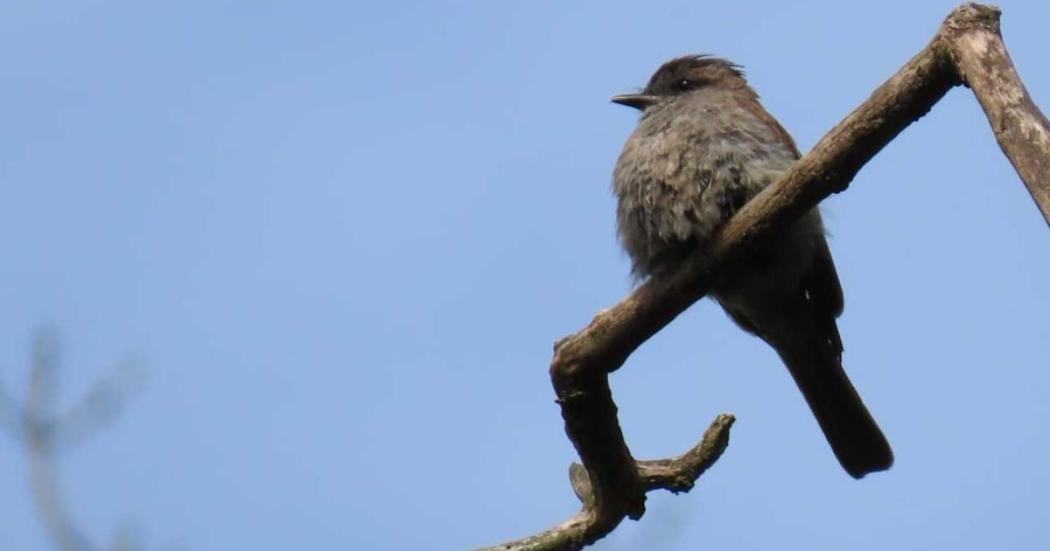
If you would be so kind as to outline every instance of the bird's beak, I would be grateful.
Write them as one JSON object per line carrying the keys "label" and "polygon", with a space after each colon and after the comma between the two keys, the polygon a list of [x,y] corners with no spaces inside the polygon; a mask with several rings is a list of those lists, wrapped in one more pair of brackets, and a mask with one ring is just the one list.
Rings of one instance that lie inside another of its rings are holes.
{"label": "bird's beak", "polygon": [[644,110],[648,107],[653,105],[658,102],[658,97],[653,95],[645,94],[624,94],[615,96],[611,100],[612,102],[645,111]]}

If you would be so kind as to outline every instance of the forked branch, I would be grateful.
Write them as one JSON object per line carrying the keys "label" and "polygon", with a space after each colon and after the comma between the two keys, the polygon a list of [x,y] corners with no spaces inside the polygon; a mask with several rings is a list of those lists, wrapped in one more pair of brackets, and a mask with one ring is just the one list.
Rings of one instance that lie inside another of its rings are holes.
{"label": "forked branch", "polygon": [[[717,273],[743,255],[758,240],[775,232],[831,194],[845,190],[857,172],[901,131],[929,111],[950,88],[962,84],[969,86],[983,107],[1001,148],[1014,166],[1047,221],[1050,225],[1050,124],[1030,98],[1009,58],[999,28],[1000,10],[991,6],[965,4],[951,12],[929,44],[832,130],[779,180],[744,206],[705,247],[671,273],[644,283],[614,307],[600,312],[586,328],[556,343],[550,373],[569,437],[586,467],[586,484],[574,475],[574,487],[584,502],[583,510],[570,520],[542,534],[490,548],[506,550],[550,550],[579,549],[610,533],[626,516],[636,520],[643,515],[646,491],[669,486],[653,483],[647,474],[655,463],[635,461],[623,438],[607,378],[634,350],[707,293]],[[732,417],[722,416],[707,433],[719,435],[720,446],[698,446],[711,465],[724,447]],[[704,469],[688,472],[689,481],[678,489],[687,490]],[[665,460],[661,465],[672,465],[676,460]]]}
{"label": "forked branch", "polygon": [[78,525],[62,492],[56,462],[60,453],[90,436],[113,420],[136,387],[138,371],[133,363],[124,363],[100,381],[68,412],[60,414],[56,403],[60,376],[57,338],[52,331],[40,329],[34,339],[27,398],[19,405],[0,383],[0,429],[5,429],[19,443],[25,447],[30,469],[30,486],[37,511],[52,544],[61,551],[93,551],[103,549],[114,551],[130,551],[139,547],[128,530],[118,529],[109,545],[104,547],[92,541]]}

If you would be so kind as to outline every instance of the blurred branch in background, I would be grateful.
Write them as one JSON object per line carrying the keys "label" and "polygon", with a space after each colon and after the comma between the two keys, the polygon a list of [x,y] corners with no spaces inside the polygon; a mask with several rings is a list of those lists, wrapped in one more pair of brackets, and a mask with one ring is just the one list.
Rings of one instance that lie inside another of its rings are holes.
{"label": "blurred branch in background", "polygon": [[60,551],[93,551],[107,549],[113,551],[132,551],[140,548],[130,530],[117,528],[108,547],[91,541],[70,512],[64,499],[56,464],[61,453],[83,442],[116,419],[129,399],[140,387],[142,370],[135,363],[126,361],[119,364],[102,378],[69,410],[60,413],[57,402],[60,374],[60,351],[56,331],[42,327],[34,334],[29,380],[26,399],[21,406],[0,383],[0,425],[25,448],[29,464],[32,493],[36,508],[50,540]]}

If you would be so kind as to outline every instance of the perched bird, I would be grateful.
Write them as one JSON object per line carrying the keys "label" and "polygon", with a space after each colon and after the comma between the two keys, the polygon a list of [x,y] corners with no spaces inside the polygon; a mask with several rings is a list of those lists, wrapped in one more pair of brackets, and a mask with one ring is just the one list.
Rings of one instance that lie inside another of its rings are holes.
{"label": "perched bird", "polygon": [[[659,67],[642,93],[615,96],[612,101],[642,110],[640,122],[626,143],[614,171],[613,190],[618,200],[617,225],[619,237],[632,262],[632,272],[639,280],[666,270],[703,245],[743,204],[776,180],[801,156],[790,135],[761,105],[738,65],[712,56],[688,56],[674,59]],[[841,365],[842,344],[835,320],[843,310],[842,290],[825,237],[820,213],[814,208],[782,231],[760,243],[736,268],[720,276],[710,294],[740,327],[764,340],[778,352],[812,411],[840,464],[854,478],[891,467],[894,458],[889,444],[852,385]]]}

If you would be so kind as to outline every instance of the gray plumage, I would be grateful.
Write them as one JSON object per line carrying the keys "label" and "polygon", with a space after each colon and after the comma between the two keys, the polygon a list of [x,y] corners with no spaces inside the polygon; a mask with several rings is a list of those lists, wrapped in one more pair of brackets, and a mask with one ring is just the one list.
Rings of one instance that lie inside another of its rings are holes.
{"label": "gray plumage", "polygon": [[[776,180],[800,157],[792,138],[762,106],[737,65],[717,58],[690,55],[667,62],[655,73],[643,93],[614,97],[616,102],[643,110],[641,120],[625,145],[614,170],[613,190],[618,200],[617,227],[620,240],[632,262],[632,274],[640,279],[663,272],[706,241],[749,199]],[[710,293],[736,323],[776,348],[805,397],[841,464],[854,477],[889,468],[893,460],[892,451],[840,366],[842,346],[835,322],[843,307],[842,293],[818,212],[814,209],[762,244],[733,272],[723,274]]]}

